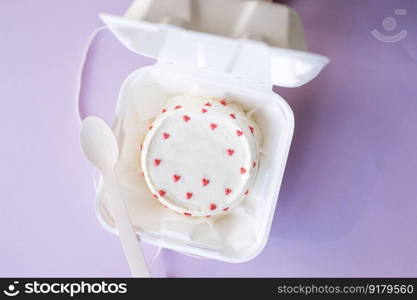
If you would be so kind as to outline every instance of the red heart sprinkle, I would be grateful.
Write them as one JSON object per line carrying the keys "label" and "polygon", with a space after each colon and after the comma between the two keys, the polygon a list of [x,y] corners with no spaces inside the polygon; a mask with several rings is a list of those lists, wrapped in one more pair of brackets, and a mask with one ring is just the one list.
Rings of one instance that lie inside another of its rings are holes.
{"label": "red heart sprinkle", "polygon": [[237,119],[236,118],[235,114],[230,114],[230,118],[231,116],[233,119]]}
{"label": "red heart sprinkle", "polygon": [[159,190],[159,194],[162,198],[166,193],[167,192],[163,190]]}
{"label": "red heart sprinkle", "polygon": [[208,110],[203,108],[202,111],[202,113],[206,113],[207,111]]}
{"label": "red heart sprinkle", "polygon": [[225,100],[221,100],[220,103],[225,106],[227,105],[227,102]]}
{"label": "red heart sprinkle", "polygon": [[176,174],[174,174],[173,177],[174,182],[178,182],[181,178],[181,176]]}
{"label": "red heart sprinkle", "polygon": [[156,199],[158,199],[158,195],[154,194],[153,193],[153,197]]}
{"label": "red heart sprinkle", "polygon": [[229,207],[227,207],[222,210],[225,211],[229,210]]}
{"label": "red heart sprinkle", "polygon": [[180,109],[183,108],[179,105],[175,106],[174,109],[177,109],[175,110]]}
{"label": "red heart sprinkle", "polygon": [[225,191],[225,195],[229,195],[232,191],[230,188],[226,188]]}
{"label": "red heart sprinkle", "polygon": [[236,131],[237,135],[237,136],[241,136],[243,133],[243,131],[238,130]]}
{"label": "red heart sprinkle", "polygon": [[253,161],[253,167],[256,167],[256,163],[257,162]]}
{"label": "red heart sprinkle", "polygon": [[229,156],[232,156],[234,154],[234,150],[232,149],[227,149],[227,152]]}
{"label": "red heart sprinkle", "polygon": [[161,162],[161,159],[154,159],[154,164],[155,166],[159,166]]}
{"label": "red heart sprinkle", "polygon": [[243,167],[240,168],[240,173],[242,174],[246,173],[246,169]]}
{"label": "red heart sprinkle", "polygon": [[204,105],[206,106],[210,106],[208,107],[212,106],[210,102],[208,102]]}
{"label": "red heart sprinkle", "polygon": [[207,186],[210,182],[211,181],[205,178],[202,178],[202,182],[203,186]]}
{"label": "red heart sprinkle", "polygon": [[246,190],[244,194],[244,195],[248,195],[249,191],[250,190]]}
{"label": "red heart sprinkle", "polygon": [[254,128],[251,126],[249,126],[249,128],[252,134],[254,133]]}
{"label": "red heart sprinkle", "polygon": [[163,133],[163,137],[164,139],[168,139],[170,136],[171,135],[167,133]]}
{"label": "red heart sprinkle", "polygon": [[193,193],[189,192],[186,193],[186,198],[189,199],[193,196]]}
{"label": "red heart sprinkle", "polygon": [[191,118],[189,116],[185,115],[184,114],[183,118],[185,122],[188,122]]}
{"label": "red heart sprinkle", "polygon": [[211,124],[210,125],[211,129],[214,130],[216,129],[218,125],[213,123]]}
{"label": "red heart sprinkle", "polygon": [[183,214],[186,216],[191,216],[191,213],[184,212]]}
{"label": "red heart sprinkle", "polygon": [[164,109],[162,109],[162,113],[165,113],[167,111],[164,107]]}
{"label": "red heart sprinkle", "polygon": [[217,207],[217,205],[212,203],[210,206],[210,210],[215,210]]}

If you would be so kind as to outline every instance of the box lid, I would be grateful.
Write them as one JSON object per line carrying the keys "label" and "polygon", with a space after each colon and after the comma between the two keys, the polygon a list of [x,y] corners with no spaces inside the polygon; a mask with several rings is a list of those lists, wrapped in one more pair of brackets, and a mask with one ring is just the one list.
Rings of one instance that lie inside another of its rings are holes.
{"label": "box lid", "polygon": [[174,64],[211,70],[217,72],[225,73],[270,86],[275,85],[285,87],[295,87],[303,85],[313,79],[329,61],[327,57],[307,52],[268,46],[265,42],[249,39],[236,39],[208,33],[188,30],[170,24],[156,23],[105,14],[99,16],[116,37],[129,49],[139,54],[156,59],[165,63]]}

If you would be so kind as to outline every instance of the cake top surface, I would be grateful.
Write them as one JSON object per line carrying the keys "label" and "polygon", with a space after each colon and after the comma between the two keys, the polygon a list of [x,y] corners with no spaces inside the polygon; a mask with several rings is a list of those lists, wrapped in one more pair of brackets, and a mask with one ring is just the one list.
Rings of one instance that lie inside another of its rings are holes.
{"label": "cake top surface", "polygon": [[207,217],[228,211],[248,194],[256,173],[258,157],[257,132],[257,126],[240,107],[223,99],[218,99],[211,97],[204,97],[184,95],[171,98],[165,107],[153,122],[143,143],[141,156],[142,168],[146,182],[156,198],[164,205],[178,212],[188,216],[203,216]]}

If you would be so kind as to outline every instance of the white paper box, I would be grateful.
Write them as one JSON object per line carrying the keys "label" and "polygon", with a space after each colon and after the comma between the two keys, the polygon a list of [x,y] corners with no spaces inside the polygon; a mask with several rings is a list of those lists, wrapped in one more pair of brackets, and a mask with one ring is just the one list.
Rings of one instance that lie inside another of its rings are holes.
{"label": "white paper box", "polygon": [[[272,85],[292,87],[300,86],[314,78],[327,63],[328,59],[322,56],[305,52],[272,47],[261,41],[233,38],[189,30],[169,24],[153,23],[141,20],[102,14],[103,21],[122,43],[134,52],[158,59],[158,63],[154,66],[138,69],[128,76],[121,88],[113,127],[121,150],[120,162],[117,169],[123,195],[136,230],[144,242],[188,254],[230,262],[244,262],[258,255],[267,242],[294,128],[293,112],[283,98],[272,92]],[[140,171],[140,145],[151,121],[159,112],[169,97],[185,93],[228,98],[241,105],[254,119],[260,127],[263,141],[261,151],[258,177],[247,199],[231,211],[223,216],[208,218],[186,217],[163,207],[149,192]],[[109,211],[104,187],[100,186],[97,199],[97,216],[105,228],[116,234],[115,227]]]}

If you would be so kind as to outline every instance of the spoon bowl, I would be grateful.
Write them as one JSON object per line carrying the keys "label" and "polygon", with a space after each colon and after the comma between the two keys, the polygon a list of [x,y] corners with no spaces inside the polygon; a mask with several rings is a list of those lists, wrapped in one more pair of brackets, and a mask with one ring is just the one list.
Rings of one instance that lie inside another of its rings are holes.
{"label": "spoon bowl", "polygon": [[97,168],[102,171],[105,170],[113,169],[119,158],[119,151],[117,141],[112,130],[103,119],[95,116],[89,116],[82,122],[81,129],[81,135],[80,140],[83,151],[89,161]]}

